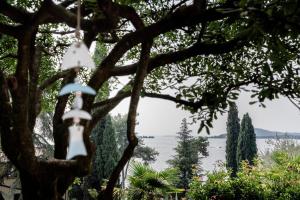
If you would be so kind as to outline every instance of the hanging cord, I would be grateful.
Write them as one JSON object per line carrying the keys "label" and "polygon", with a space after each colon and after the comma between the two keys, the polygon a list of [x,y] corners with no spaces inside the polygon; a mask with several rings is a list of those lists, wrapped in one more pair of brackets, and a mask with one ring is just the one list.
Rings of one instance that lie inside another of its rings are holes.
{"label": "hanging cord", "polygon": [[[75,37],[77,38],[78,42],[76,46],[79,48],[80,46],[80,37],[81,37],[80,33],[81,27],[80,28],[81,16],[81,1],[79,0],[77,0],[77,24],[75,32]],[[75,68],[74,69],[74,70],[76,74],[77,77],[80,70],[80,66],[79,66]],[[73,81],[76,82],[76,80]]]}
{"label": "hanging cord", "polygon": [[77,25],[75,33],[75,36],[78,40],[79,42],[80,38],[80,33],[81,27],[80,28],[81,23],[80,25],[81,19],[81,4],[80,0],[78,0],[77,3]]}

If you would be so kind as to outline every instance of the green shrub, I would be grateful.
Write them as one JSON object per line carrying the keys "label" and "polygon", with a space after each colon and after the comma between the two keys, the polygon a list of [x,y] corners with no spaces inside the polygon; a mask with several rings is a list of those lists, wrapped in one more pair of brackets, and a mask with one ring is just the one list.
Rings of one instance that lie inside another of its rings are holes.
{"label": "green shrub", "polygon": [[262,166],[258,160],[255,160],[255,165],[250,167],[249,163],[245,162],[242,163],[242,169],[237,175],[237,177],[232,180],[233,184],[232,183],[235,196],[235,200],[236,199],[244,200],[251,199],[259,200],[264,199],[265,194],[263,193],[268,191],[265,190],[267,189],[264,183],[263,173],[261,173],[262,169]]}
{"label": "green shrub", "polygon": [[205,183],[196,178],[195,177],[190,185],[190,192],[188,193],[190,198],[199,200],[216,199],[230,200],[234,198],[234,192],[232,189],[232,181],[230,178],[230,173],[226,172],[225,170],[221,170],[211,174],[208,174],[208,179]]}
{"label": "green shrub", "polygon": [[230,178],[230,173],[223,169],[214,172],[207,175],[207,181],[203,182],[199,178],[195,177],[190,185],[189,197],[194,200],[213,200],[211,199],[220,200],[245,200],[249,199],[256,200],[300,200],[300,156],[292,156],[285,152],[281,151],[277,151],[272,154],[272,157],[274,164],[270,167],[266,167],[258,160],[256,160],[254,166],[250,166],[247,162],[243,162],[240,170],[237,174],[236,178]]}

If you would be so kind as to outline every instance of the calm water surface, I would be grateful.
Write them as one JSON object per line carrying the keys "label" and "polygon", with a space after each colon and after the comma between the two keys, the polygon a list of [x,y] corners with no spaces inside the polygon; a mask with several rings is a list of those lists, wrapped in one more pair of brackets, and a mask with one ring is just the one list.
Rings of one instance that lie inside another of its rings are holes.
{"label": "calm water surface", "polygon": [[[156,136],[153,139],[149,138],[144,138],[144,144],[156,149],[159,153],[156,162],[151,164],[154,169],[158,170],[162,170],[169,167],[166,161],[173,158],[172,157],[175,153],[174,149],[177,144],[177,140],[176,135],[172,136]],[[219,161],[225,161],[225,151],[226,139],[217,139],[209,138],[209,145],[208,149],[209,155],[208,157],[202,159],[202,166],[205,171],[211,171],[215,169],[216,165]],[[257,147],[259,153],[264,152],[271,148],[271,145],[267,144],[267,139],[257,139]]]}

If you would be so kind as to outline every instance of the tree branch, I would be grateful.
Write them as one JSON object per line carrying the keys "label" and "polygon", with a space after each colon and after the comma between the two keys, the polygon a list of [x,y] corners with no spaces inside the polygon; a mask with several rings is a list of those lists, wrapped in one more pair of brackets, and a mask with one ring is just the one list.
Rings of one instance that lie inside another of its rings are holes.
{"label": "tree branch", "polygon": [[17,57],[17,55],[15,54],[9,53],[5,55],[0,57],[0,61],[1,60],[8,58],[12,58],[16,59]]}
{"label": "tree branch", "polygon": [[1,0],[0,3],[0,13],[8,17],[12,20],[16,22],[24,24],[24,23],[28,22],[33,15],[33,14],[28,12],[24,10],[19,9],[12,6],[7,3],[6,0]]}
{"label": "tree branch", "polygon": [[[192,6],[191,6],[176,10],[175,12],[167,16],[158,22],[149,26],[140,29],[134,32],[128,34],[123,37],[114,47],[107,57],[103,60],[98,68],[94,73],[91,78],[88,84],[97,91],[107,79],[113,75],[110,70],[116,63],[129,49],[138,44],[148,39],[152,39],[158,35],[164,33],[173,29],[179,28],[183,26],[194,25],[203,22],[221,19],[225,18],[230,16],[230,14],[224,14],[212,9],[200,12]],[[87,110],[87,111],[91,110],[91,106],[94,99],[94,97],[85,97],[84,102],[83,109]]]}
{"label": "tree branch", "polygon": [[[93,109],[95,109],[96,110],[94,114],[93,115],[92,120],[89,126],[89,129],[92,130],[92,129],[100,119],[107,115],[110,111],[118,105],[123,99],[128,97],[131,95],[131,91],[126,91],[126,86],[125,86],[113,97],[109,99],[99,102],[98,102],[93,105]],[[129,83],[126,85],[128,86],[131,84]]]}
{"label": "tree branch", "polygon": [[171,30],[185,26],[198,24],[198,23],[215,20],[221,19],[230,16],[229,14],[225,14],[218,12],[214,9],[199,12],[199,11],[192,6],[190,6],[178,10],[156,23],[126,35],[117,43],[109,54],[102,62],[98,70],[94,73],[89,82],[89,85],[98,90],[102,83],[101,79],[99,79],[102,68],[112,68],[115,64],[129,49],[145,40],[151,39],[161,34]]}
{"label": "tree branch", "polygon": [[16,69],[15,74],[15,88],[10,89],[12,96],[12,106],[14,115],[12,115],[13,129],[13,134],[16,139],[15,148],[17,148],[20,154],[16,156],[17,164],[19,170],[24,169],[29,173],[31,173],[36,170],[36,164],[35,151],[32,137],[31,133],[29,126],[29,91],[29,67],[33,64],[32,59],[32,55],[34,55],[35,37],[36,35],[29,29],[24,31],[18,41],[18,56]]}
{"label": "tree branch", "polygon": [[74,160],[68,160],[56,159],[52,159],[50,160],[40,160],[39,163],[40,167],[44,169],[43,171],[45,170],[51,173],[52,172],[58,173],[54,175],[56,176],[59,175],[64,175],[64,176],[68,175],[75,176],[83,176],[81,175],[87,172],[82,172],[78,166],[78,161]]}
{"label": "tree branch", "polygon": [[18,148],[16,148],[16,138],[12,133],[12,108],[9,96],[8,86],[3,71],[0,71],[0,111],[1,109],[0,116],[0,124],[1,142],[1,146],[3,151],[8,158],[17,166],[18,166],[17,160]]}
{"label": "tree branch", "polygon": [[76,31],[75,30],[67,31],[53,31],[55,30],[51,31],[47,31],[46,30],[42,31],[39,31],[39,33],[46,34],[54,34],[63,35],[72,34]]}
{"label": "tree branch", "polygon": [[40,67],[42,57],[41,54],[41,47],[37,46],[38,47],[31,47],[34,48],[34,54],[32,60],[32,62],[29,68],[30,81],[29,84],[29,110],[28,117],[29,123],[28,125],[31,132],[33,132],[34,126],[35,126],[36,118],[39,113],[41,109],[41,94],[38,89],[38,83]]}
{"label": "tree branch", "polygon": [[[66,9],[61,5],[57,5],[51,1],[47,1],[46,6],[47,4],[47,9],[50,15],[44,20],[40,22],[41,24],[48,23],[64,23],[68,25],[70,27],[76,28],[77,22],[77,18],[76,13],[71,12],[71,11]],[[84,16],[82,16],[81,21],[81,26],[82,30],[96,32],[94,33],[103,32],[107,32],[113,29],[113,27],[110,20],[105,18],[97,18],[93,20],[83,19]],[[101,26],[98,25],[101,24]]]}
{"label": "tree branch", "polygon": [[112,32],[110,37],[106,34],[101,34],[102,38],[101,39],[102,42],[106,43],[110,43],[112,44],[117,42],[121,40],[120,39],[116,33],[114,32]]}
{"label": "tree branch", "polygon": [[201,100],[196,102],[192,102],[184,100],[174,97],[170,95],[165,94],[149,93],[145,92],[147,93],[143,93],[144,96],[152,98],[157,98],[172,101],[178,104],[182,105],[187,106],[196,110],[200,108],[204,105],[204,102]]}
{"label": "tree branch", "polygon": [[92,108],[95,109],[100,108],[98,107],[106,106],[108,104],[117,102],[125,98],[130,96],[131,92],[129,91],[125,91],[122,89],[121,91],[117,93],[117,95],[111,98],[107,99],[106,100],[95,103],[94,103]]}
{"label": "tree branch", "polygon": [[[148,70],[149,72],[156,68],[164,65],[178,62],[183,61],[189,58],[200,55],[208,55],[212,54],[213,55],[220,54],[232,51],[238,49],[242,47],[249,42],[248,35],[251,30],[251,27],[242,32],[235,38],[229,41],[219,44],[213,44],[209,43],[199,42],[194,43],[191,47],[186,48],[186,49],[174,52],[162,54],[156,56],[150,59],[149,64]],[[132,74],[134,73],[138,65],[138,63],[128,65],[124,66],[118,66],[110,69],[110,73],[115,76],[122,76]]]}
{"label": "tree branch", "polygon": [[183,1],[179,1],[177,4],[173,4],[172,7],[171,6],[169,13],[168,11],[169,15],[171,13],[178,8],[187,2],[189,0],[182,0]]}
{"label": "tree branch", "polygon": [[[144,27],[144,23],[135,11],[135,10],[128,6],[121,6],[117,4],[113,4],[110,0],[106,1],[99,1],[98,3],[100,8],[103,9],[106,14],[106,15],[110,15],[113,9],[114,9],[118,11],[116,12],[120,12],[119,14],[128,19],[131,20],[136,29],[141,29]],[[98,68],[98,69],[93,75],[88,84],[92,87],[97,91],[101,86],[110,76],[111,75],[107,73],[109,68],[105,67]],[[88,105],[91,104],[94,98],[90,97],[86,97],[88,98],[85,98],[85,103],[84,108],[88,110],[92,108]],[[106,62],[108,65],[107,61],[113,58],[114,53],[110,53],[110,58],[104,60],[101,65]],[[113,62],[117,62],[117,60],[113,60]],[[113,5],[116,6],[113,8]]]}
{"label": "tree branch", "polygon": [[66,0],[64,1],[58,5],[65,7],[65,8],[71,5],[77,1],[75,0]]}
{"label": "tree branch", "polygon": [[11,36],[15,38],[19,38],[19,31],[20,31],[18,27],[18,26],[7,25],[2,23],[0,23],[0,33],[1,33]]}
{"label": "tree branch", "polygon": [[70,70],[66,70],[68,71],[63,71],[59,72],[51,77],[45,80],[39,87],[40,90],[42,91],[53,84],[58,80],[62,78],[65,78],[70,72]]}
{"label": "tree branch", "polygon": [[[71,12],[60,5],[57,5],[51,1],[49,1],[48,6],[48,10],[52,17],[51,19],[51,17],[46,20],[45,19],[45,23],[65,23],[69,26],[75,28],[76,26],[76,19],[77,21],[76,13]],[[89,27],[92,27],[92,21],[88,20],[85,20],[81,19],[81,27],[83,30],[87,30],[91,28]]]}
{"label": "tree branch", "polygon": [[300,112],[300,107],[292,98],[288,97],[289,101],[298,109],[299,109]]}
{"label": "tree branch", "polygon": [[135,135],[135,130],[136,118],[137,108],[141,91],[143,86],[144,80],[147,73],[147,69],[149,61],[150,54],[150,50],[152,45],[152,41],[141,44],[142,46],[140,60],[140,64],[137,71],[132,91],[131,98],[128,115],[127,124],[127,138],[129,143],[116,167],[114,169],[110,177],[105,190],[104,194],[104,198],[108,200],[113,200],[113,190],[116,183],[122,170],[126,164],[133,154],[134,149],[138,143],[138,139]]}
{"label": "tree branch", "polygon": [[141,28],[145,27],[143,22],[142,20],[136,12],[134,8],[131,7],[126,5],[122,5],[115,3],[113,4],[116,8],[119,16],[127,19],[131,22],[136,29],[137,30],[141,29]]}

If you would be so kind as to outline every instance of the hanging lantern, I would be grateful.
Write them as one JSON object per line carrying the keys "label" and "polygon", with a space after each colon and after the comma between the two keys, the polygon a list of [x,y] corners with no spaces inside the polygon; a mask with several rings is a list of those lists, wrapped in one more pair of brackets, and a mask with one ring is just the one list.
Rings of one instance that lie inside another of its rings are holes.
{"label": "hanging lantern", "polygon": [[[69,119],[73,119],[73,125],[68,128],[69,132],[69,145],[67,154],[66,159],[71,159],[77,156],[86,156],[87,154],[83,139],[83,135],[84,127],[79,124],[81,119],[87,120],[91,120],[92,116],[87,112],[82,109],[83,102],[82,97],[82,93],[93,95],[96,95],[96,91],[92,88],[88,86],[84,86],[80,84],[78,79],[75,77],[74,83],[70,83],[64,86],[61,90],[59,94],[61,96],[71,93],[75,93],[75,96],[71,111],[65,113],[62,117],[63,120]],[[74,69],[77,75],[80,68],[84,67],[92,69],[96,67],[90,55],[87,47],[80,39],[80,0],[78,0],[77,21],[77,26],[75,34],[77,39],[67,50],[63,58],[61,68],[63,70]]]}
{"label": "hanging lantern", "polygon": [[68,69],[80,67],[84,67],[94,69],[95,67],[95,65],[89,53],[88,49],[84,43],[76,41],[76,42],[71,45],[63,57],[62,64],[61,66],[62,70],[66,70]]}
{"label": "hanging lantern", "polygon": [[86,156],[87,154],[87,153],[83,140],[83,133],[84,127],[79,125],[74,125],[69,127],[69,134],[70,132],[69,141],[69,146],[67,154],[66,159],[72,159],[73,157],[81,155],[82,156]]}
{"label": "hanging lantern", "polygon": [[76,118],[88,120],[91,120],[91,115],[87,112],[83,110],[75,109],[73,110],[71,110],[63,115],[62,119],[64,120],[72,118]]}
{"label": "hanging lantern", "polygon": [[96,94],[95,90],[88,86],[84,86],[78,83],[71,83],[66,85],[61,89],[61,90],[59,94],[59,96],[63,96],[63,95],[77,91],[79,91],[83,93],[92,95],[96,95]]}

